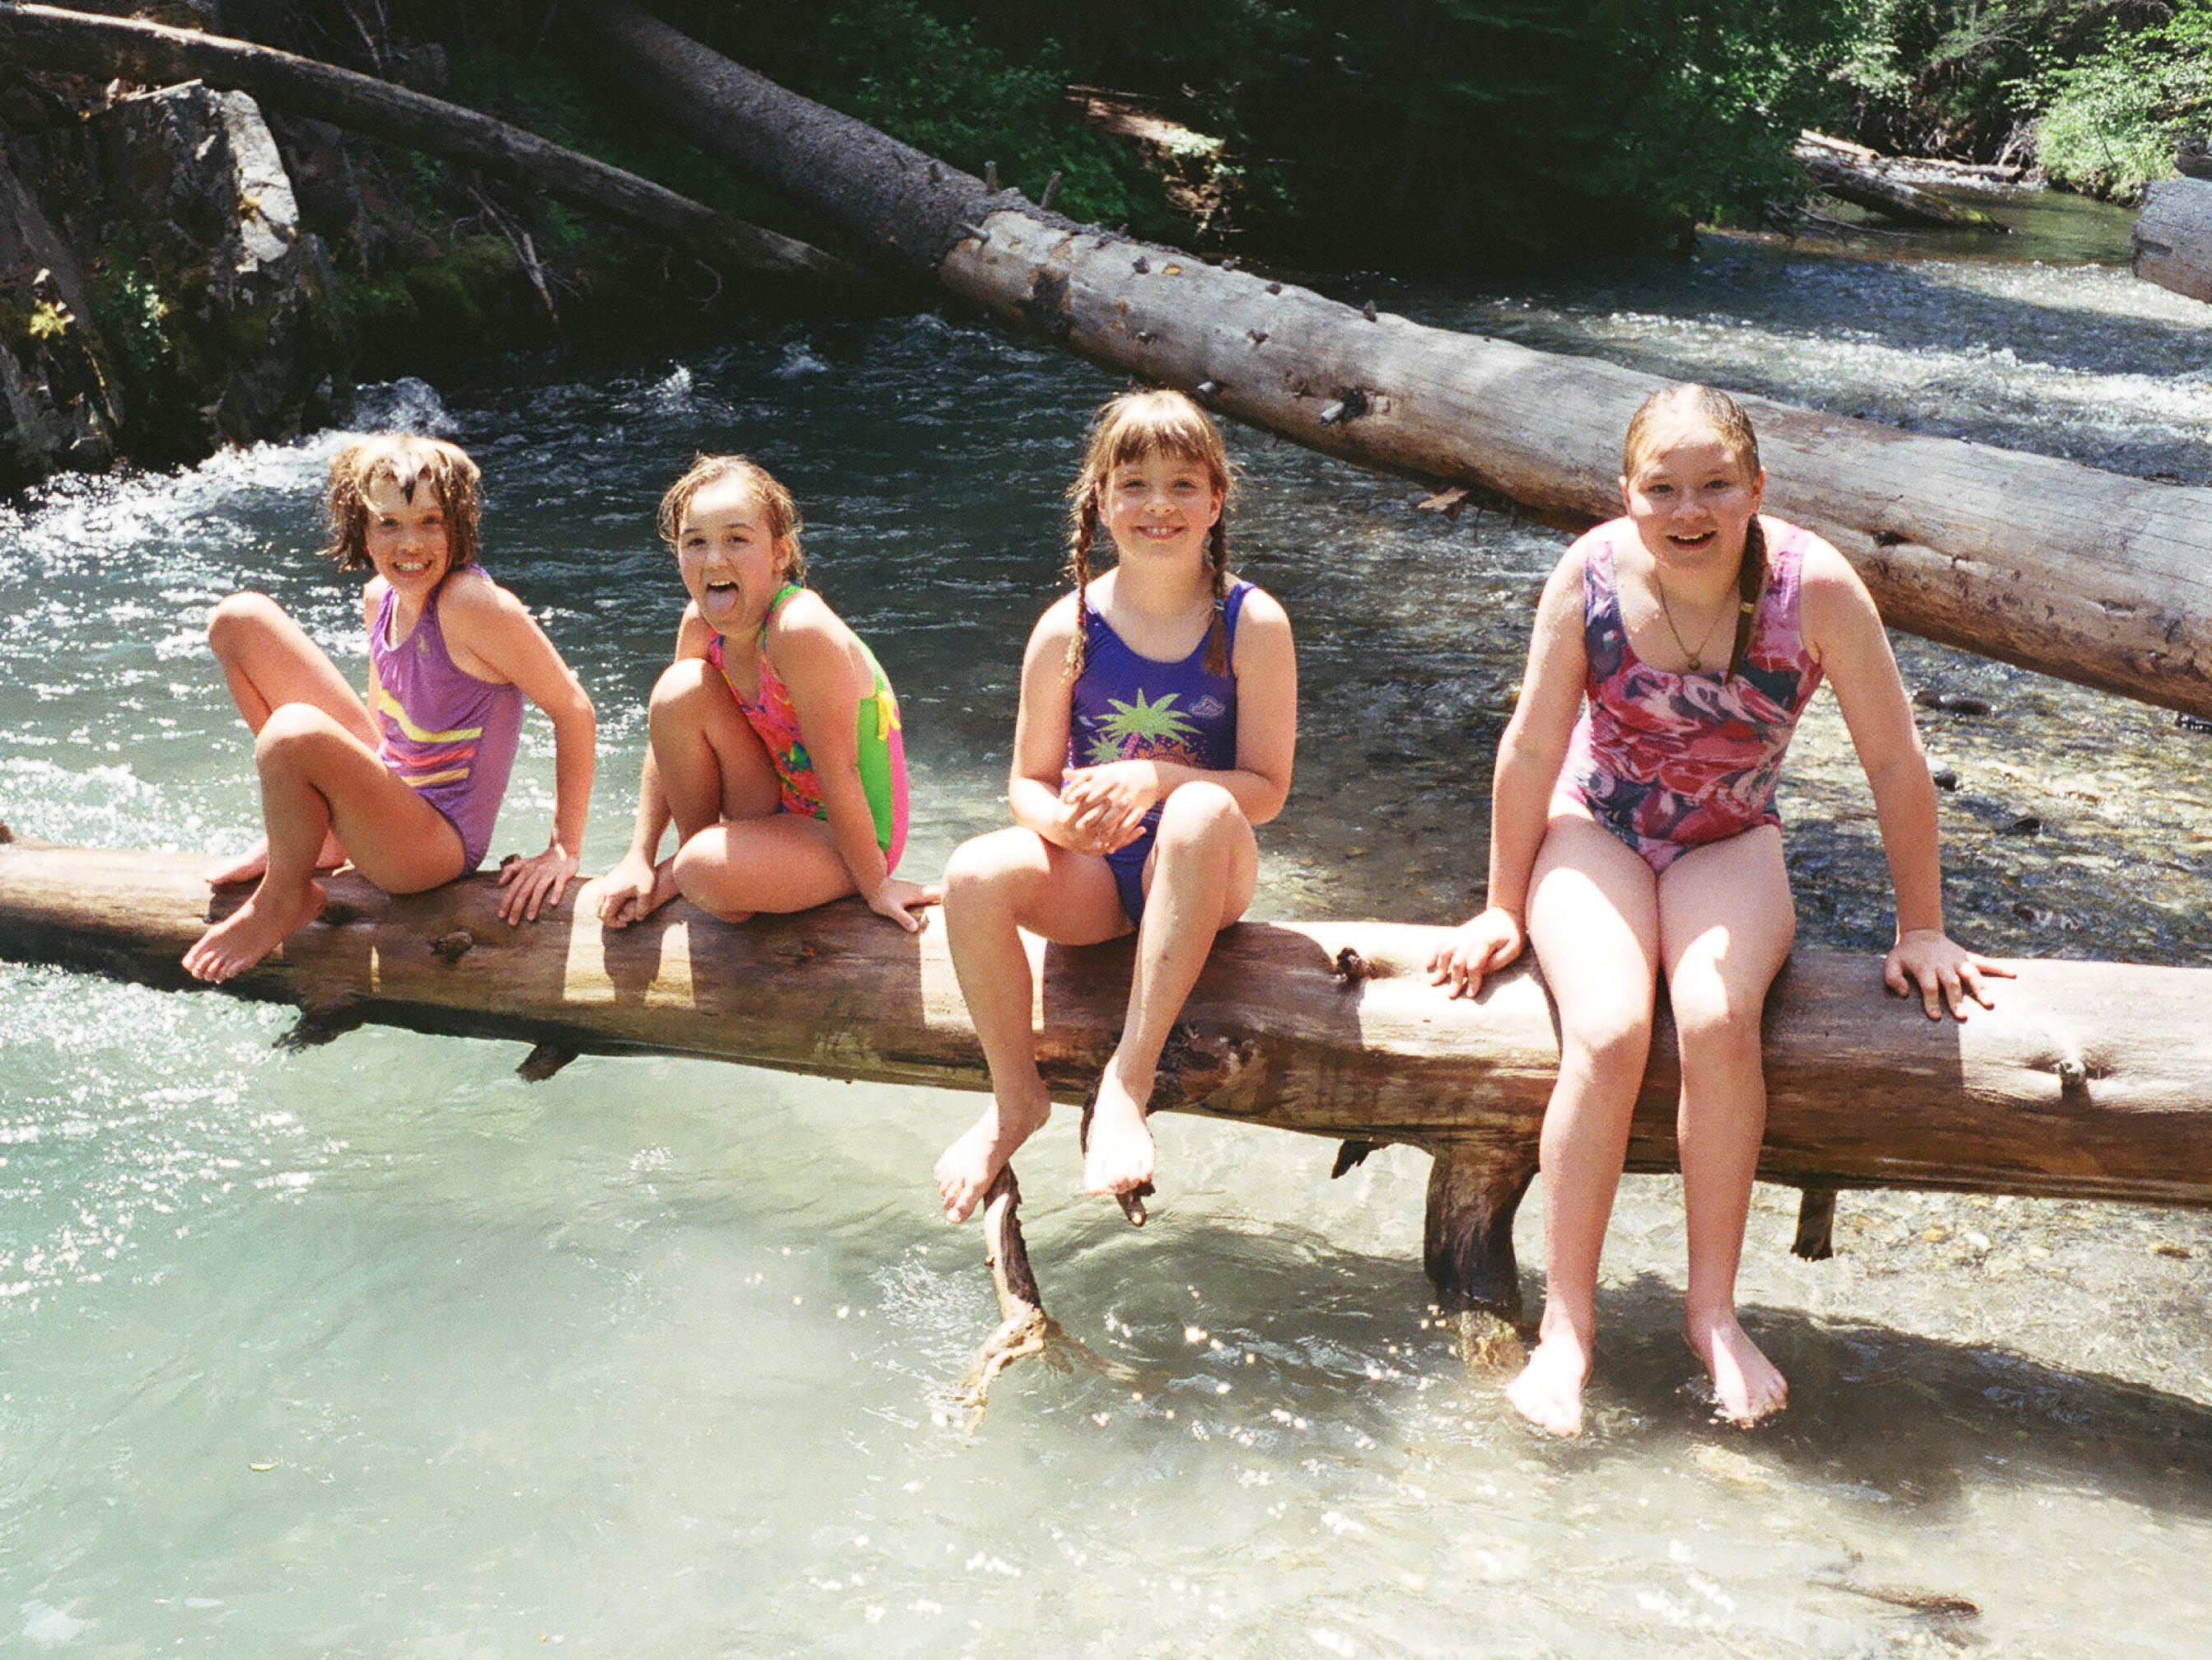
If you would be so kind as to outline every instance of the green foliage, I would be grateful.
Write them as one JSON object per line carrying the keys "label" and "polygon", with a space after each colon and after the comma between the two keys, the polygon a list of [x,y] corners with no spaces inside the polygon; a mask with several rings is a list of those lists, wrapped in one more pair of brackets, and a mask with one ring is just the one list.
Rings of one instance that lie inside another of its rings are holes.
{"label": "green foliage", "polygon": [[2170,22],[2135,34],[2112,31],[2093,53],[2045,76],[2036,89],[2044,111],[2035,130],[2039,160],[2053,183],[2107,198],[2136,201],[2149,181],[2172,175],[2176,141],[2186,134],[2203,132],[2212,119],[2212,0],[2185,0]]}
{"label": "green foliage", "polygon": [[102,339],[132,382],[151,384],[173,368],[177,356],[167,325],[171,309],[154,277],[139,265],[137,248],[125,238],[109,244],[94,277],[92,301],[94,324]]}

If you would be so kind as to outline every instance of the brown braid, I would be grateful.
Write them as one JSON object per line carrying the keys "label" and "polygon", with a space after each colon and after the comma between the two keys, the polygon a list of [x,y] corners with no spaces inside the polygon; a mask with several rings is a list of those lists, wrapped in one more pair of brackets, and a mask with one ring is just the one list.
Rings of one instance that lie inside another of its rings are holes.
{"label": "brown braid", "polygon": [[1087,590],[1090,579],[1088,555],[1097,532],[1098,513],[1095,492],[1088,493],[1073,507],[1074,529],[1071,540],[1066,572],[1076,595],[1074,627],[1068,648],[1064,672],[1066,681],[1071,686],[1079,679],[1085,666],[1087,653]]}
{"label": "brown braid", "polygon": [[1749,645],[1756,618],[1756,613],[1767,572],[1766,546],[1763,526],[1754,513],[1747,533],[1745,546],[1740,566],[1738,587],[1740,606],[1734,642],[1723,680],[1732,678],[1740,666]]}

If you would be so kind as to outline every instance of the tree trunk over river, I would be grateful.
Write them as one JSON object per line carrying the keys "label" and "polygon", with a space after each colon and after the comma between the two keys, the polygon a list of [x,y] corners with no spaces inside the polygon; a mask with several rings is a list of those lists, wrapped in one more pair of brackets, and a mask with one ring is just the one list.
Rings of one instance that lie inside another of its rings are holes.
{"label": "tree trunk over river", "polygon": [[[304,1006],[309,1037],[372,1020],[418,1030],[537,1043],[551,1052],[655,1052],[705,1056],[821,1075],[981,1090],[988,1077],[934,916],[917,939],[850,902],[731,927],[677,901],[635,927],[612,933],[562,910],[518,930],[497,920],[495,879],[486,873],[416,897],[390,898],[350,875],[332,881],[331,910],[228,989]],[[1879,1186],[2212,1206],[2212,971],[2031,960],[1965,1024],[1932,1020],[1885,992],[1875,959],[1801,951],[1777,982],[1764,1020],[1770,1116],[1759,1175],[1814,1190]],[[1430,1268],[1447,1303],[1517,1310],[1510,1229],[1558,1063],[1552,1009],[1540,977],[1526,966],[1494,977],[1480,999],[1451,1000],[1429,984],[1425,966],[1443,929],[1370,921],[1239,925],[1221,934],[1165,1058],[1153,1105],[1373,1146],[1404,1141],[1437,1154],[1428,1228]],[[203,856],[15,845],[0,846],[0,958],[80,966],[165,988],[191,987],[178,962],[211,915]],[[1109,1056],[1127,1006],[1128,946],[1067,951],[1030,942],[1038,972],[1041,1065],[1056,1099],[1079,1100]],[[1662,1024],[1635,1117],[1626,1167],[1640,1172],[1675,1169],[1674,1037]]]}
{"label": "tree trunk over river", "polygon": [[623,171],[471,110],[349,70],[251,43],[138,21],[40,6],[0,3],[0,56],[28,68],[64,70],[157,85],[196,79],[219,88],[246,92],[263,105],[366,133],[469,166],[653,234],[712,265],[824,281],[847,290],[873,293],[882,286],[870,273],[821,250],[743,222]]}
{"label": "tree trunk over river", "polygon": [[[1065,220],[765,80],[619,0],[599,0],[591,15],[610,45],[601,62],[703,144],[837,221],[888,255],[1026,331],[1144,380],[1192,389],[1217,410],[1358,463],[1496,492],[1570,527],[1617,514],[1620,442],[1632,410],[1661,380],[1590,359],[1570,358],[1419,325]],[[1851,559],[1893,626],[2037,671],[2212,717],[2212,490],[2148,483],[2080,465],[1747,398],[1770,473],[1769,510],[1820,532]]]}
{"label": "tree trunk over river", "polygon": [[2212,179],[2185,177],[2151,184],[2147,192],[2142,211],[2133,229],[2133,270],[2136,276],[2200,301],[2212,302]]}

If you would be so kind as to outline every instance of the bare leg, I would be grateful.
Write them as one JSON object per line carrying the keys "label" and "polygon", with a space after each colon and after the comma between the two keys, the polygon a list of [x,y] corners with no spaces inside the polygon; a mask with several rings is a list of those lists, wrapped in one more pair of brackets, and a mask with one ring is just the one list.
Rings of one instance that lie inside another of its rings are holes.
{"label": "bare leg", "polygon": [[[232,595],[218,605],[209,621],[209,642],[248,730],[258,737],[274,709],[286,704],[304,704],[319,709],[373,750],[380,737],[368,712],[331,660],[272,599],[249,593]],[[204,875],[210,885],[219,885],[253,879],[267,868],[268,848],[265,840],[242,856],[211,867]],[[317,870],[334,869],[345,861],[345,851],[333,835],[315,852],[314,865]]]}
{"label": "bare leg", "polygon": [[[690,852],[693,840],[727,821],[770,821],[781,812],[781,785],[772,761],[714,666],[702,660],[684,660],[663,672],[652,694],[649,722],[654,765],[678,833],[678,853],[656,867],[655,908],[679,891],[723,920],[738,922],[757,909],[796,909],[805,906],[746,904],[719,880],[738,854],[719,841]],[[688,851],[689,885],[678,874]],[[851,889],[848,886],[809,903],[823,903]]]}
{"label": "bare leg", "polygon": [[459,836],[448,821],[384,766],[374,751],[317,707],[283,705],[264,720],[255,745],[267,834],[268,860],[260,884],[241,908],[210,929],[185,954],[183,965],[198,978],[218,982],[240,974],[319,914],[325,895],[314,879],[316,854],[334,833],[349,847],[362,873],[389,892],[416,892],[458,877],[465,856]]}
{"label": "bare leg", "polygon": [[1218,785],[1195,781],[1175,790],[1164,806],[1152,859],[1129,1002],[1121,1040],[1099,1082],[1088,1139],[1085,1184],[1091,1193],[1125,1194],[1151,1180],[1155,1145],[1144,1119],[1162,1050],[1218,932],[1242,916],[1257,887],[1256,839],[1235,798]]}
{"label": "bare leg", "polygon": [[1051,1104],[1036,1066],[1031,1009],[1036,983],[1019,930],[1024,927],[1064,944],[1093,944],[1126,933],[1130,926],[1104,860],[1059,848],[1027,830],[1012,829],[975,838],[956,850],[945,871],[943,907],[947,942],[961,989],[989,1067],[994,1098],[973,1126],[942,1154],[934,1171],[947,1214],[955,1222],[966,1219],[1018,1147],[1048,1119]]}
{"label": "bare leg", "polygon": [[1648,1056],[1656,985],[1658,932],[1654,878],[1648,866],[1607,831],[1586,819],[1562,816],[1553,819],[1534,867],[1528,931],[1557,1005],[1561,1031],[1561,1070],[1547,1109],[1540,1140],[1547,1256],[1546,1300],[1537,1348],[1506,1391],[1515,1408],[1539,1427],[1557,1436],[1577,1434],[1595,1341],[1595,1298],[1602,1245],[1625,1156],[1629,1125]]}
{"label": "bare leg", "polygon": [[1678,1140],[1684,1181],[1688,1260],[1684,1337],[1710,1371],[1722,1415],[1747,1423],[1778,1411],[1786,1402],[1787,1383],[1736,1322],[1735,1286],[1766,1110],[1760,1032],[1764,1000],[1792,944],[1795,920],[1778,830],[1766,825],[1686,854],[1663,873],[1658,885],[1661,952],[1680,1042],[1682,1088],[1678,1113]]}

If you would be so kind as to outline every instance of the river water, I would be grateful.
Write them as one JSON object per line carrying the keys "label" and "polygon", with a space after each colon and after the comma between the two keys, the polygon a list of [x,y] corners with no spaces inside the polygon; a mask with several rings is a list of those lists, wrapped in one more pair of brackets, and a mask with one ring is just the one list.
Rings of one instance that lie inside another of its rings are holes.
{"label": "river water", "polygon": [[[1571,1446],[1532,1438],[1429,1320],[1419,1256],[1425,1158],[1395,1148],[1331,1183],[1328,1145],[1252,1128],[1164,1118],[1161,1206],[1141,1235],[1078,1191],[1072,1125],[1057,1120],[1023,1158],[1030,1239],[1049,1305],[1088,1350],[1009,1373],[972,1433],[943,1404],[994,1311],[976,1237],[935,1218],[927,1170],[975,1098],[663,1060],[586,1058],[535,1086],[514,1076],[522,1046],[365,1030],[303,1053],[273,1049],[289,1011],[0,964],[0,1651],[102,1656],[795,1655],[2204,1655],[2212,1623],[2212,1225],[2191,1212],[1933,1195],[1844,1195],[1832,1262],[1790,1257],[1794,1195],[1759,1190],[1741,1286],[1748,1324],[1794,1381],[1788,1414],[1751,1434],[1711,1425],[1676,1336],[1682,1252],[1675,1183],[1627,1182],[1609,1245],[1592,1432]],[[489,565],[537,611],[599,702],[604,754],[586,866],[620,851],[652,683],[682,598],[649,525],[657,493],[696,449],[744,447],[783,475],[805,509],[817,584],[873,644],[902,693],[915,777],[914,870],[1000,820],[1020,642],[1054,588],[1059,497],[1108,376],[965,318],[761,326],[641,361],[574,354],[375,392],[361,421],[449,430],[487,470]],[[1626,264],[1510,290],[1374,288],[1387,306],[1534,344],[2142,474],[2212,483],[2212,313],[2127,276],[2124,217],[2026,197],[2045,228],[2008,244],[1706,240],[1697,260]],[[1297,624],[1305,693],[1297,788],[1265,844],[1261,915],[1457,920],[1480,897],[1488,766],[1556,534],[1500,519],[1418,512],[1416,489],[1243,432],[1234,548]],[[18,835],[111,845],[236,849],[258,824],[249,751],[200,637],[210,605],[245,583],[274,593],[356,672],[358,604],[311,550],[331,434],[164,476],[65,483],[0,521],[0,802]],[[1980,699],[1986,714],[1931,714],[1954,931],[1988,951],[2212,965],[2212,739],[2164,714],[1900,637],[1908,684]],[[1826,696],[1808,715],[1784,795],[1806,945],[1879,951],[1891,919],[1869,804]],[[495,850],[542,846],[550,806],[550,733],[534,716]],[[1535,1203],[1520,1250],[1541,1262]]]}

